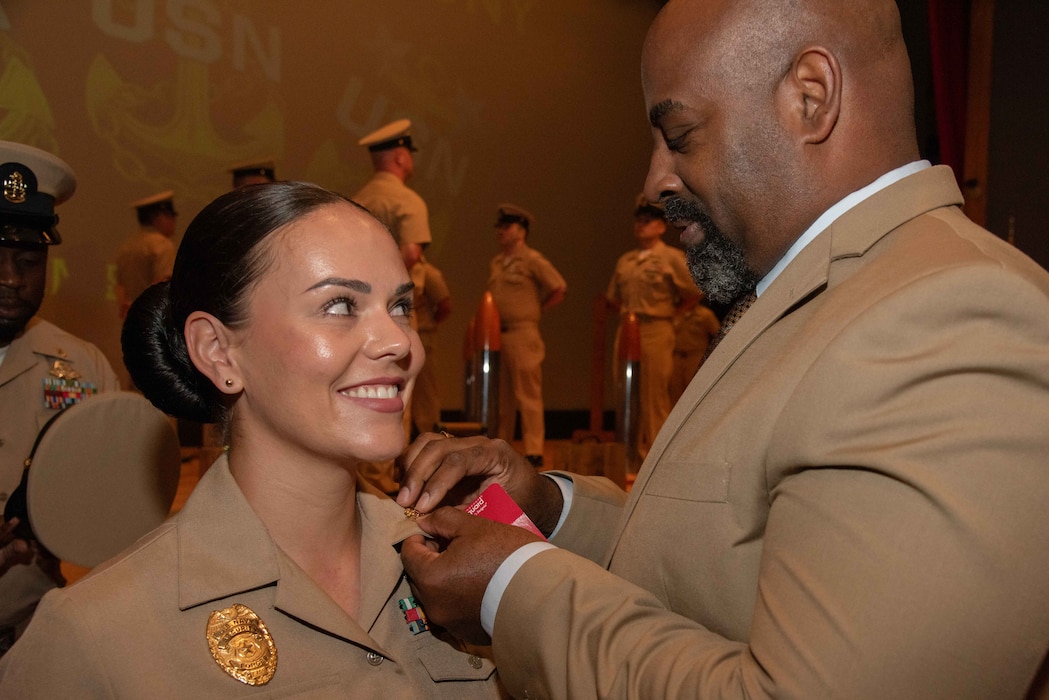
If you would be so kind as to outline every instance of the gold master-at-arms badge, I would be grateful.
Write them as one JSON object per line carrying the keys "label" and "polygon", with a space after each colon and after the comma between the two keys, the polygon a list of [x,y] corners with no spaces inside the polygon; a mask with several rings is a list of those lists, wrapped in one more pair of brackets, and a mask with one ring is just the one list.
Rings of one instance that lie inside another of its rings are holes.
{"label": "gold master-at-arms badge", "polygon": [[229,675],[241,682],[250,685],[264,685],[272,679],[277,667],[277,651],[272,636],[264,622],[248,607],[238,603],[219,611],[212,612],[209,617],[206,634],[209,648],[216,663]]}

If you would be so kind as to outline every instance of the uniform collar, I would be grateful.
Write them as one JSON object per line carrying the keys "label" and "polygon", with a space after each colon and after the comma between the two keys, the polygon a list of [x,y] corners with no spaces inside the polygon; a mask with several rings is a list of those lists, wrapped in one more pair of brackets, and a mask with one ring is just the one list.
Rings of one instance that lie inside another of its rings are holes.
{"label": "uniform collar", "polygon": [[351,641],[363,641],[403,576],[403,568],[395,547],[409,535],[422,533],[394,502],[359,479],[357,501],[362,524],[362,597],[360,605],[360,625],[343,612],[273,541],[262,522],[257,517],[230,473],[226,456],[222,454],[206,472],[178,516],[179,607],[183,610],[265,587],[275,587],[274,606],[292,616]]}
{"label": "uniform collar", "polygon": [[48,324],[38,317],[34,317],[29,322],[23,332],[9,344],[7,355],[0,367],[0,386],[32,368],[43,358],[55,358],[68,361],[67,355],[63,349],[43,342],[46,337],[32,331],[38,328],[45,329]]}
{"label": "uniform collar", "polygon": [[636,257],[657,252],[667,247],[667,244],[660,238],[652,247],[648,248],[635,247],[631,251],[634,255]]}
{"label": "uniform collar", "polygon": [[372,179],[378,181],[380,180],[403,187],[407,187],[406,183],[396,174],[392,172],[384,170],[374,172]]}
{"label": "uniform collar", "polygon": [[515,260],[525,258],[530,250],[526,242],[522,242],[512,253],[504,253],[501,250],[499,256],[504,266],[508,265]]}

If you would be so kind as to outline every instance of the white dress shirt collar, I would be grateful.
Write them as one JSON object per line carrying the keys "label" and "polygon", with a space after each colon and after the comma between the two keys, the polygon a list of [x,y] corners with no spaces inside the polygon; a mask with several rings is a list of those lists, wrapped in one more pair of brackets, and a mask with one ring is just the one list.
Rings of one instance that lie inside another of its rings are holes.
{"label": "white dress shirt collar", "polygon": [[906,164],[883,175],[868,185],[846,196],[823,213],[791,246],[777,263],[756,286],[756,295],[760,296],[799,253],[814,239],[832,223],[846,212],[883,189],[908,176],[930,167],[931,163],[927,159]]}

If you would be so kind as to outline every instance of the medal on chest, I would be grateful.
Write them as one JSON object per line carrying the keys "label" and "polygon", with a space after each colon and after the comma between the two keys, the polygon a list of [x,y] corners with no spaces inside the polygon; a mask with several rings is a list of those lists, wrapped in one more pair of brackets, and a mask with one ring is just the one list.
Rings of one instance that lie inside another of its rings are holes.
{"label": "medal on chest", "polygon": [[407,598],[399,599],[398,605],[403,614],[409,629],[413,635],[417,635],[429,630],[429,626],[427,618],[421,606],[416,602],[415,598],[411,596]]}
{"label": "medal on chest", "polygon": [[61,410],[78,403],[85,398],[98,392],[97,387],[94,383],[82,381],[81,376],[64,358],[51,358],[52,364],[48,372],[48,376],[42,379],[44,404],[45,408],[56,410]]}

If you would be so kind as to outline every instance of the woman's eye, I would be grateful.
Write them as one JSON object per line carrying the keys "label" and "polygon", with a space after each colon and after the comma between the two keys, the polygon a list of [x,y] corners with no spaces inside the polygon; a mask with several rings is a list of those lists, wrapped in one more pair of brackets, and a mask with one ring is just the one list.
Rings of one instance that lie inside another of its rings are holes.
{"label": "woman's eye", "polygon": [[391,316],[410,316],[413,309],[413,301],[410,299],[402,299],[395,303],[391,310]]}
{"label": "woman's eye", "polygon": [[340,316],[347,316],[352,314],[355,306],[352,300],[344,298],[340,298],[332,300],[325,305],[324,310],[325,314]]}

